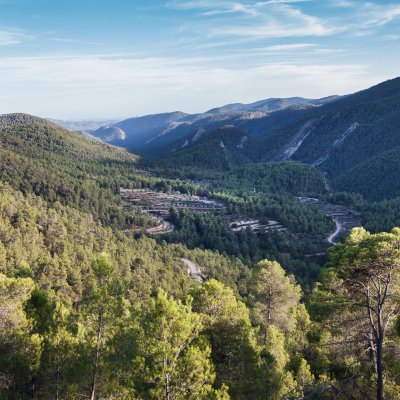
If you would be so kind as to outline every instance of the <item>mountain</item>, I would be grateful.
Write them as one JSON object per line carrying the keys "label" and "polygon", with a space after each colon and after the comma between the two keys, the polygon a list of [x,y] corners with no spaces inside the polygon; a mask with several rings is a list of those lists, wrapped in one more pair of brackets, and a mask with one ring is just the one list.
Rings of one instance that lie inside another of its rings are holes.
{"label": "mountain", "polygon": [[[394,185],[400,165],[400,77],[383,83],[366,90],[329,102],[317,107],[307,107],[300,109],[289,108],[273,112],[265,117],[249,119],[244,123],[243,114],[237,119],[231,116],[230,130],[239,129],[242,136],[246,138],[246,146],[242,148],[236,144],[233,160],[239,160],[237,164],[292,160],[309,164],[324,172],[333,188],[344,191],[352,191],[360,193],[368,200],[378,200],[400,196],[400,186]],[[219,161],[210,161],[211,156],[221,159],[221,155],[215,153],[215,135],[218,136],[218,130],[209,132],[200,127],[196,132],[188,133],[172,143],[158,150],[158,154],[168,158],[171,151],[174,150],[173,158],[176,164],[186,164],[190,154],[196,155],[196,164],[199,165],[200,153],[204,154],[204,168],[221,166]]]}
{"label": "mountain", "polygon": [[110,223],[123,218],[119,205],[119,187],[118,180],[125,168],[134,171],[138,157],[124,150],[78,134],[60,127],[46,120],[25,114],[0,115],[0,180],[25,193],[33,193],[42,197],[50,204],[58,202],[89,212],[101,220]]}
{"label": "mountain", "polygon": [[181,120],[188,115],[179,111],[170,113],[157,114],[140,117],[130,118],[112,125],[105,125],[92,132],[93,136],[97,137],[110,143],[124,147],[131,150],[136,148],[140,148],[146,145],[150,140],[167,133],[172,129],[181,123],[177,122]]}
{"label": "mountain", "polygon": [[66,120],[48,119],[49,121],[58,125],[66,129],[85,134],[91,134],[91,132],[103,126],[111,125],[115,124],[119,121],[115,119],[97,120],[83,120],[77,121],[73,120]]}
{"label": "mountain", "polygon": [[[97,160],[106,161],[135,161],[137,157],[117,147],[111,146],[96,140],[78,135],[74,132],[60,127],[44,119],[26,114],[10,114],[0,115],[0,139],[2,143],[2,149],[11,150],[16,153],[28,157],[43,160],[53,157],[57,155],[66,159],[71,159],[93,161]],[[38,152],[41,153],[39,158]]]}
{"label": "mountain", "polygon": [[241,165],[251,163],[251,151],[254,145],[252,139],[247,136],[245,132],[233,126],[228,125],[220,128],[202,138],[198,133],[191,138],[186,140],[181,147],[167,157],[162,160],[164,166],[189,166],[192,168],[200,168],[220,170],[228,170]]}
{"label": "mountain", "polygon": [[245,164],[292,160],[312,165],[324,173],[333,189],[359,192],[368,200],[380,200],[400,196],[400,186],[392,184],[400,167],[397,155],[400,148],[400,78],[396,78],[351,95],[343,96],[333,96],[317,100],[296,97],[284,99],[268,99],[249,104],[235,103],[212,109],[202,114],[186,114],[179,112],[152,115],[130,119],[97,129],[92,134],[102,140],[154,158],[160,158],[168,165],[224,170]]}
{"label": "mountain", "polygon": [[[257,161],[284,160],[290,159],[311,164],[326,172],[328,177],[337,188],[348,191],[356,190],[362,193],[369,199],[385,199],[387,194],[391,197],[400,195],[400,188],[396,185],[388,191],[390,185],[387,179],[388,168],[384,167],[390,158],[390,166],[389,171],[395,171],[400,158],[393,157],[400,145],[400,77],[318,108],[304,112],[297,121],[286,126],[268,133],[260,141],[258,146]],[[357,184],[353,183],[355,174],[359,177]],[[373,170],[373,181],[369,173]]]}
{"label": "mountain", "polygon": [[331,102],[339,98],[339,96],[330,96],[322,99],[308,99],[300,97],[282,98],[273,98],[262,100],[248,104],[236,103],[227,105],[209,110],[207,113],[216,113],[214,114],[233,112],[244,112],[253,111],[268,112],[268,113],[281,110],[288,108],[299,108],[299,109],[307,107],[318,106]]}
{"label": "mountain", "polygon": [[128,149],[154,155],[164,153],[166,148],[170,150],[174,148],[174,142],[188,135],[201,135],[212,131],[226,125],[233,125],[254,135],[262,133],[262,129],[260,125],[264,125],[264,120],[277,111],[288,110],[301,110],[318,107],[338,99],[338,95],[322,99],[306,99],[298,97],[283,99],[275,98],[258,101],[250,104],[231,104],[212,109],[204,113],[194,114],[187,114],[179,112],[149,115],[125,120],[114,124],[108,124],[90,132],[97,138]]}

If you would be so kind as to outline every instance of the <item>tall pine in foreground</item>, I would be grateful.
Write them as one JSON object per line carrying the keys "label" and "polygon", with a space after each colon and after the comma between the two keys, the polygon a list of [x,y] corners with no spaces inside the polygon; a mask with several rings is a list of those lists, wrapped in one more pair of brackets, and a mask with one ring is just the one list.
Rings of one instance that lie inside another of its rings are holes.
{"label": "tall pine in foreground", "polygon": [[400,392],[400,382],[398,372],[398,356],[400,349],[400,343],[397,336],[396,323],[400,314],[400,229],[395,229],[389,233],[371,234],[363,229],[354,229],[344,244],[337,245],[331,252],[329,262],[322,274],[322,278],[310,302],[310,308],[315,318],[321,321],[319,335],[321,345],[331,348],[329,356],[330,369],[335,371],[336,378],[343,394],[350,393],[356,398],[397,399]]}
{"label": "tall pine in foreground", "polygon": [[188,304],[184,304],[171,298],[160,289],[148,314],[144,315],[138,326],[137,353],[132,366],[132,378],[135,389],[139,396],[145,399],[164,400],[192,400],[223,397],[227,398],[224,387],[217,392],[213,388],[215,373],[211,358],[211,348],[205,337],[201,333],[203,325],[201,316],[191,311],[191,300],[188,298]]}

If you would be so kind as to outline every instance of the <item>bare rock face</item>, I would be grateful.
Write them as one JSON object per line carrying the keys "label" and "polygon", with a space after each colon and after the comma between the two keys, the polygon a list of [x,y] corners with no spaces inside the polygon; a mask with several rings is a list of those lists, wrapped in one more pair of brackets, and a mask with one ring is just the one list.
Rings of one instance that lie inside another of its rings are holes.
{"label": "bare rock face", "polygon": [[113,126],[111,127],[103,127],[102,130],[102,134],[100,138],[99,136],[100,139],[106,142],[110,142],[123,141],[126,139],[126,135],[125,131],[118,127]]}

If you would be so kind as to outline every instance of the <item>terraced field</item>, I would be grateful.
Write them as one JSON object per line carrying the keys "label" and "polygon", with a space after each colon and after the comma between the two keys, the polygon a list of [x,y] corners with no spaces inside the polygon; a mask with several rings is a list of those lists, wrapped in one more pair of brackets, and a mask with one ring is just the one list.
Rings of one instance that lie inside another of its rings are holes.
{"label": "terraced field", "polygon": [[243,217],[236,217],[230,224],[231,229],[234,231],[239,231],[249,229],[256,232],[272,230],[284,231],[286,229],[283,225],[276,221],[272,220],[268,220],[268,224],[262,223],[258,219],[254,219],[242,216]]}
{"label": "terraced field", "polygon": [[194,213],[201,213],[213,211],[218,212],[226,209],[223,203],[203,197],[178,193],[170,193],[158,192],[147,189],[127,189],[121,188],[120,191],[121,196],[125,203],[135,206],[143,211],[157,216],[166,217],[172,207],[178,210],[183,209],[187,209]]}
{"label": "terraced field", "polygon": [[129,189],[121,188],[120,192],[123,203],[126,210],[134,210],[154,216],[154,226],[146,230],[149,235],[158,235],[168,233],[174,231],[175,227],[172,223],[166,220],[172,207],[178,210],[187,209],[193,213],[220,212],[225,209],[224,204],[208,198],[178,193],[170,193],[158,192],[147,189]]}
{"label": "terraced field", "polygon": [[319,209],[327,215],[334,221],[336,225],[336,230],[327,237],[327,241],[332,244],[336,244],[339,235],[346,234],[346,235],[355,227],[361,226],[361,221],[359,213],[353,209],[345,206],[332,204],[317,198],[301,197],[298,199],[303,203],[313,204]]}

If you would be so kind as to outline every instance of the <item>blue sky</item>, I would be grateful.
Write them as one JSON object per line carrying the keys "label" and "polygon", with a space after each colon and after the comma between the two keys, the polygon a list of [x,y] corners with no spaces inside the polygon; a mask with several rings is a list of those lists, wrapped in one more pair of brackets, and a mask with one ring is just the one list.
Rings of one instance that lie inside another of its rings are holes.
{"label": "blue sky", "polygon": [[264,1],[194,0],[0,0],[0,113],[24,112],[47,117],[78,119],[121,117],[176,110],[197,112],[231,102],[249,102],[265,98],[295,96],[316,97],[353,92],[400,75],[400,1],[326,0],[268,0]]}

